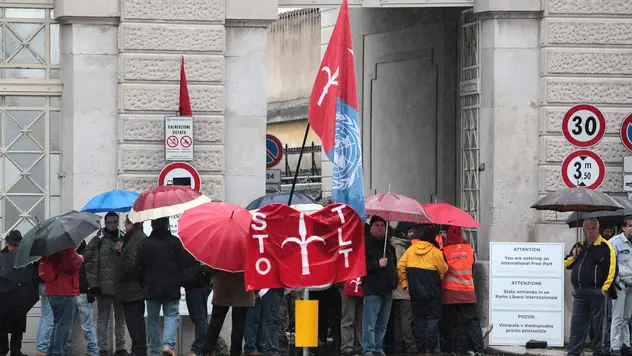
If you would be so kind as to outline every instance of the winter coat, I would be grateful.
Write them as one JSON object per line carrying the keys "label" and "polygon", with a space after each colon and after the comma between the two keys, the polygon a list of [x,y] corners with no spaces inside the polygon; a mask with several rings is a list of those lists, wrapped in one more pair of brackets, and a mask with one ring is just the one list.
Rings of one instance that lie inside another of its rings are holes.
{"label": "winter coat", "polygon": [[192,269],[189,273],[193,275],[191,278],[183,283],[183,288],[188,289],[193,289],[205,287],[210,287],[211,282],[213,275],[216,272],[207,265],[204,265],[195,259],[195,257],[189,252],[185,250],[186,253],[189,254],[190,258],[196,261],[191,263],[191,267]]}
{"label": "winter coat", "polygon": [[[399,262],[408,248],[411,246],[411,242],[408,238],[399,236],[401,237],[395,237],[391,238],[391,245],[394,247],[397,260]],[[402,300],[409,300],[410,298],[408,294],[403,291],[402,287],[398,283],[398,286],[394,292],[393,299]]]}
{"label": "winter coat", "polygon": [[85,256],[85,264],[88,281],[90,288],[99,287],[102,295],[113,296],[115,293],[115,271],[117,263],[119,259],[119,254],[117,250],[117,244],[120,240],[119,231],[112,232],[102,229],[101,232],[103,236],[96,235],[87,245]]}
{"label": "winter coat", "polygon": [[180,289],[184,281],[188,280],[192,277],[196,262],[184,248],[179,239],[171,234],[170,231],[160,231],[154,230],[144,241],[139,249],[136,259],[136,265],[139,281],[144,288],[145,296],[146,300],[172,301],[179,300],[181,296]]}
{"label": "winter coat", "polygon": [[142,224],[139,224],[124,235],[120,258],[117,261],[115,277],[115,295],[118,300],[122,302],[130,302],[144,300],[144,290],[139,281],[137,268],[135,268],[138,251],[147,237],[143,230]]}
{"label": "winter coat", "polygon": [[40,260],[39,271],[39,277],[45,281],[45,294],[51,296],[77,296],[80,294],[79,277],[79,271],[83,262],[83,257],[77,254],[76,249],[72,248],[57,253],[50,256],[45,256]]}
{"label": "winter coat", "polygon": [[255,305],[255,291],[246,291],[245,287],[244,272],[232,273],[217,270],[213,277],[213,297],[212,304],[217,306],[240,307],[250,307]]}
{"label": "winter coat", "polygon": [[376,295],[381,296],[387,296],[395,290],[398,283],[396,267],[397,261],[394,247],[387,243],[386,256],[388,261],[385,267],[379,267],[379,260],[383,257],[384,247],[384,239],[378,239],[370,234],[370,229],[367,229],[365,235],[366,264],[367,270],[367,275],[362,278],[362,286],[364,296]]}
{"label": "winter coat", "polygon": [[608,241],[614,249],[617,262],[617,281],[621,287],[626,286],[632,286],[632,244],[623,232],[620,234],[615,236]]}
{"label": "winter coat", "polygon": [[580,251],[577,258],[573,257],[572,250],[566,257],[564,261],[565,268],[572,270],[571,275],[571,282],[574,288],[579,289],[601,289],[607,292],[611,286],[614,279],[617,265],[615,252],[611,244],[606,240],[599,236],[591,246],[583,240],[575,244],[572,248],[580,247]]}
{"label": "winter coat", "polygon": [[441,296],[442,283],[440,275],[446,273],[448,269],[448,265],[444,259],[443,253],[431,243],[426,241],[418,241],[409,248],[399,262],[397,266],[397,271],[402,288],[407,288],[411,299],[424,300],[438,300]]}
{"label": "winter coat", "polygon": [[[6,333],[25,333],[27,324],[27,314],[31,306],[39,300],[39,295],[38,290],[39,286],[37,273],[37,269],[31,264],[22,268],[19,273],[21,276],[30,275],[31,280],[24,284],[17,285],[5,291],[0,291],[0,301],[2,301],[0,305],[0,330],[5,330]],[[15,257],[15,252],[9,252],[8,247],[6,247],[0,251],[0,259],[14,261]]]}

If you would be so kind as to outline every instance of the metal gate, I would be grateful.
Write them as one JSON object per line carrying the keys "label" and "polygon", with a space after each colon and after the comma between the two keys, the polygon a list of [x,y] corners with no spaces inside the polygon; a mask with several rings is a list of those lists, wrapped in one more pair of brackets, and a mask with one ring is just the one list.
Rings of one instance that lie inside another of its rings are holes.
{"label": "metal gate", "polygon": [[[480,49],[479,45],[480,31],[480,22],[471,8],[462,12],[461,17],[461,29],[459,43],[459,76],[460,98],[459,102],[461,135],[460,139],[461,145],[461,157],[460,157],[462,172],[460,179],[460,205],[462,209],[479,221],[480,192],[479,123],[480,99]],[[464,230],[464,236],[477,250],[477,230]]]}

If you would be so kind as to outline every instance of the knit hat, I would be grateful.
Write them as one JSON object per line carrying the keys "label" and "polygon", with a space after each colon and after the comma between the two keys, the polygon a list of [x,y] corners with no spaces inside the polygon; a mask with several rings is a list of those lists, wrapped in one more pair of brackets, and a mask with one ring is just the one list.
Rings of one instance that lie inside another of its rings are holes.
{"label": "knit hat", "polygon": [[376,215],[377,216],[372,216],[369,223],[369,227],[370,227],[376,222],[382,221],[385,225],[386,223],[386,222],[383,218]]}
{"label": "knit hat", "polygon": [[11,230],[7,236],[6,235],[5,241],[10,244],[17,245],[21,242],[22,238],[22,234],[17,230]]}
{"label": "knit hat", "polygon": [[406,222],[399,222],[397,225],[395,232],[396,236],[402,236],[407,237],[407,234],[409,230],[414,228],[417,224],[418,223]]}
{"label": "knit hat", "polygon": [[438,229],[433,225],[419,225],[415,227],[414,228],[414,238],[418,239],[422,241],[430,242],[434,242],[436,237],[438,233]]}

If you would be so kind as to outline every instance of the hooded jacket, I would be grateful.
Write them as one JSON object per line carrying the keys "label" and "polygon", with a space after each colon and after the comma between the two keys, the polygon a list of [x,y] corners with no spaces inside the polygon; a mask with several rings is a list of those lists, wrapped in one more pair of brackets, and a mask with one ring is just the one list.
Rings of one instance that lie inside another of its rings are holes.
{"label": "hooded jacket", "polygon": [[[476,295],[474,290],[455,290],[446,288],[446,278],[450,278],[454,270],[454,266],[460,263],[465,263],[463,259],[459,258],[468,255],[471,257],[472,264],[469,268],[470,274],[458,276],[464,278],[472,278],[467,282],[473,284],[473,264],[474,260],[472,247],[465,240],[462,236],[461,229],[457,227],[450,227],[447,234],[446,241],[443,252],[446,257],[448,268],[448,273],[444,276],[443,291],[443,304],[476,304]],[[455,258],[460,260],[462,262],[457,262]],[[459,271],[457,272],[465,273],[465,271]]]}
{"label": "hooded jacket", "polygon": [[86,248],[84,256],[85,260],[85,270],[90,289],[91,288],[99,287],[103,295],[114,296],[115,290],[116,266],[120,257],[116,247],[120,240],[119,231],[111,232],[103,228],[101,231],[102,236],[98,235],[91,239]]}
{"label": "hooded jacket", "polygon": [[411,299],[426,300],[438,300],[441,296],[441,279],[440,275],[445,273],[448,269],[448,266],[444,259],[443,253],[432,244],[426,241],[420,240],[413,244],[406,252],[397,265],[397,270],[401,287],[408,290]]}
{"label": "hooded jacket", "polygon": [[[394,247],[397,260],[399,262],[407,250],[411,245],[411,241],[406,237],[401,236],[401,234],[391,238],[391,245]],[[410,296],[404,292],[401,285],[398,285],[393,295],[394,299],[401,300],[409,300]]]}
{"label": "hooded jacket", "polygon": [[572,251],[565,257],[564,264],[567,269],[571,269],[571,282],[574,288],[579,289],[600,289],[608,291],[615,277],[617,264],[615,252],[611,244],[600,236],[599,236],[592,245],[588,244],[583,240],[574,245],[573,248],[580,247],[580,251],[577,257],[574,257]]}
{"label": "hooded jacket", "polygon": [[78,255],[74,247],[49,256],[45,256],[40,260],[39,269],[39,277],[45,281],[45,294],[51,296],[78,296],[80,292],[79,271],[83,262],[82,256]]}

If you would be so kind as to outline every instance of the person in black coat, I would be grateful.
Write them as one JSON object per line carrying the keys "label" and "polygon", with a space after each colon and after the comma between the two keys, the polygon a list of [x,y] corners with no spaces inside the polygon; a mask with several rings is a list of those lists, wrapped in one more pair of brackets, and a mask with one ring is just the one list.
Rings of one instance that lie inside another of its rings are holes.
{"label": "person in black coat", "polygon": [[[179,303],[181,296],[180,289],[185,281],[189,280],[196,271],[196,261],[184,248],[180,240],[171,234],[169,218],[161,218],[152,221],[152,231],[149,237],[144,240],[142,245],[139,249],[136,259],[136,265],[139,281],[144,288],[147,310],[147,337],[152,354],[158,354],[176,356],[174,351],[179,323]],[[164,318],[163,342],[160,337],[160,311],[162,307]]]}
{"label": "person in black coat", "polygon": [[[387,224],[385,220],[375,215],[370,221],[366,234],[365,245],[367,274],[362,280],[362,285],[364,297],[363,319],[362,323],[363,337],[363,354],[384,355],[384,337],[386,333],[393,300],[393,292],[399,283],[396,269],[397,261],[394,247],[385,241]],[[386,243],[386,252],[384,249]]]}
{"label": "person in black coat", "polygon": [[[27,266],[26,269],[33,270],[32,279],[22,287],[17,287],[6,292],[7,296],[3,295],[1,299],[5,300],[2,304],[0,311],[0,355],[5,356],[10,350],[10,356],[26,356],[21,352],[21,348],[23,337],[23,333],[26,332],[27,314],[30,308],[28,305],[33,305],[39,298],[37,291],[37,275],[32,266]],[[16,230],[12,230],[5,239],[7,246],[0,251],[0,254],[10,254],[12,260],[22,239],[21,233]],[[10,344],[8,334],[11,334]],[[33,304],[28,302],[33,299]],[[33,288],[26,288],[30,285]]]}

